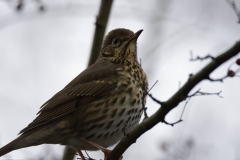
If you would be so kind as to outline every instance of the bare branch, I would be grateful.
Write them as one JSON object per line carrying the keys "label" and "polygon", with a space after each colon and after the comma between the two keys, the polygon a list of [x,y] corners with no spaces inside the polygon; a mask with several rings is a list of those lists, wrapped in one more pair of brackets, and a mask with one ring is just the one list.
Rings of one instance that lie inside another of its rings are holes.
{"label": "bare branch", "polygon": [[[144,114],[144,119],[145,119],[149,117],[147,113],[147,107],[144,106],[144,103],[142,103],[142,107]],[[147,94],[150,92],[153,87],[157,84],[158,81],[158,79],[148,91]]]}
{"label": "bare branch", "polygon": [[90,157],[85,149],[86,156],[87,155],[89,160],[95,160],[91,158]]}
{"label": "bare branch", "polygon": [[194,93],[188,96],[188,98],[190,98],[196,96],[210,95],[216,95],[221,98],[223,98],[223,97],[219,95],[223,92],[222,91],[216,92],[218,93],[213,93],[201,92],[200,89],[198,90]]}
{"label": "bare branch", "polygon": [[227,75],[223,77],[218,79],[213,79],[209,77],[207,79],[210,81],[215,82],[219,81],[217,82],[224,82],[222,81],[228,77]]}
{"label": "bare branch", "polygon": [[240,59],[237,59],[235,62],[231,63],[229,67],[228,68],[227,74],[223,77],[218,79],[213,79],[208,76],[207,78],[209,81],[216,82],[216,81],[223,82],[223,80],[229,77],[236,77],[240,76],[236,74],[240,72],[240,67],[236,70],[235,71],[230,68],[235,64],[239,66],[240,64]]}
{"label": "bare branch", "polygon": [[143,104],[143,108],[144,118],[145,119],[149,117],[147,113],[147,106],[146,108]]}
{"label": "bare branch", "polygon": [[147,93],[149,93],[153,87],[157,84],[158,80],[157,80],[148,91]]}
{"label": "bare branch", "polygon": [[232,9],[233,9],[237,16],[238,20],[237,22],[240,23],[240,11],[237,6],[235,2],[235,0],[230,1],[232,0],[226,0]]}
{"label": "bare branch", "polygon": [[[156,102],[161,105],[157,112],[156,111],[153,115],[146,119],[140,124],[133,129],[119,142],[109,155],[107,159],[108,160],[115,160],[119,158],[140,136],[160,122],[164,120],[166,115],[173,109],[178,106],[179,103],[185,99],[182,97],[188,97],[189,92],[199,83],[207,77],[216,69],[225,62],[227,61],[234,56],[236,56],[240,51],[240,41],[238,41],[235,45],[228,50],[217,57],[203,68],[199,72],[194,75],[192,75],[186,83],[170,98],[165,102]],[[221,92],[217,93],[214,93],[217,95],[221,93]]]}
{"label": "bare branch", "polygon": [[220,81],[218,82],[223,82],[223,80],[229,77],[238,77],[240,76],[236,74],[240,72],[240,68],[238,68],[238,69],[234,71],[230,69],[227,71],[227,75],[224,76],[224,77],[217,79],[213,79],[209,77],[207,79],[210,81],[215,82]]}
{"label": "bare branch", "polygon": [[90,56],[89,60],[88,65],[89,66],[95,62],[100,52],[103,40],[104,35],[110,13],[113,0],[102,0],[101,3],[99,12],[97,18],[96,16],[96,21],[95,25],[96,25],[92,47]]}
{"label": "bare branch", "polygon": [[148,94],[148,95],[152,100],[161,105],[162,103],[162,102],[153,97],[152,94]]}
{"label": "bare branch", "polygon": [[181,114],[180,119],[181,121],[182,118],[187,105],[191,99],[191,97],[189,97],[186,101]]}
{"label": "bare branch", "polygon": [[164,119],[163,122],[164,123],[168,125],[171,125],[172,127],[176,124],[177,124],[183,121],[184,120],[180,119],[179,120],[173,123],[166,122]]}
{"label": "bare branch", "polygon": [[[223,91],[216,92],[218,93],[213,93],[201,92],[200,89],[198,90],[192,94],[187,96],[187,99],[183,109],[179,120],[173,123],[171,123],[167,122],[164,118],[162,121],[164,123],[168,125],[171,125],[172,127],[176,124],[182,122],[183,120],[182,121],[183,114],[188,103],[192,97],[196,96],[211,95],[216,95],[220,97],[221,98],[222,98],[224,97],[220,96],[220,93]],[[160,101],[155,98],[150,94],[149,95],[153,100],[159,104],[161,103]]]}
{"label": "bare branch", "polygon": [[193,54],[191,50],[190,52],[190,57],[191,55],[190,61],[198,61],[198,60],[202,61],[208,59],[214,60],[216,58],[210,55],[208,55],[204,57],[197,56],[196,58],[193,58]]}

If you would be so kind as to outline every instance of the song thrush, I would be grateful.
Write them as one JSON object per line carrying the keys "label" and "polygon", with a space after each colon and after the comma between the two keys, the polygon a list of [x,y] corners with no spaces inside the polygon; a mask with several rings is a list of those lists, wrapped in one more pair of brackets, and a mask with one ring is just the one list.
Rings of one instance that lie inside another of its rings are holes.
{"label": "song thrush", "polygon": [[60,144],[73,147],[78,150],[83,160],[84,158],[81,154],[80,150],[96,150],[100,149],[107,154],[108,150],[106,148],[117,143],[125,134],[138,124],[145,105],[148,86],[147,78],[137,59],[137,51],[136,42],[142,30],[135,33],[127,29],[115,29],[108,33],[104,41],[99,57],[95,63],[82,72],[65,87],[46,102],[41,107],[37,117],[27,127],[20,131],[20,136],[0,149],[0,156],[17,149],[43,144]]}

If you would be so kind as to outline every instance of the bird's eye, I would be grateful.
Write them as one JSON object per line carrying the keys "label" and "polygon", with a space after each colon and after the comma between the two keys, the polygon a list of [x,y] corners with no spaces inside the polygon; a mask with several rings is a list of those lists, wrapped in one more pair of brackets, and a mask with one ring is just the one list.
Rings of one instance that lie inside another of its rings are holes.
{"label": "bird's eye", "polygon": [[113,45],[117,45],[120,41],[118,38],[114,38],[112,42]]}

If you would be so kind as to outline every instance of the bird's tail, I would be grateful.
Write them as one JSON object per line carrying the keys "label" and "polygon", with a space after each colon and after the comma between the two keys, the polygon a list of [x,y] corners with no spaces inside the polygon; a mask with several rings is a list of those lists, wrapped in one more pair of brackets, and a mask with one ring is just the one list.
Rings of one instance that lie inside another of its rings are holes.
{"label": "bird's tail", "polygon": [[17,145],[19,141],[19,137],[17,138],[11,142],[1,148],[0,149],[0,157],[14,150],[19,149],[19,147],[17,147],[16,143]]}
{"label": "bird's tail", "polygon": [[28,147],[33,145],[37,145],[39,144],[34,144],[33,140],[32,142],[33,137],[32,137],[31,133],[25,133],[21,135],[6,145],[1,148],[0,149],[0,157],[14,150],[16,150],[22,148]]}
{"label": "bird's tail", "polygon": [[[39,145],[44,143],[48,143],[48,139],[45,137],[52,137],[50,138],[54,137],[50,135],[55,135],[55,129],[54,127],[50,127],[52,128],[42,129],[37,128],[30,131],[28,131],[22,134],[14,140],[1,148],[0,149],[0,157],[14,150],[16,150],[22,148]],[[52,143],[54,144],[53,141]]]}

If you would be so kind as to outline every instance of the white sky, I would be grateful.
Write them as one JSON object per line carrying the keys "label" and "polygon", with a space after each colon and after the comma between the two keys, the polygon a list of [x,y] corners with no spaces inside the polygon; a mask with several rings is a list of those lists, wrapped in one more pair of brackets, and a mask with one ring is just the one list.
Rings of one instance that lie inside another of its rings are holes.
{"label": "white sky", "polygon": [[[22,12],[18,13],[13,9],[13,2],[9,5],[4,1],[0,1],[0,126],[0,147],[17,137],[17,133],[26,126],[35,118],[40,106],[54,94],[61,89],[87,66],[94,30],[95,19],[99,8],[99,1],[88,2],[81,0],[59,1],[55,0],[50,2],[45,0],[46,12],[38,13],[34,1],[29,1]],[[195,73],[210,61],[202,62],[189,62],[190,55],[188,51],[192,50],[194,55],[204,56],[209,53],[214,56],[221,53],[233,45],[240,37],[240,26],[237,22],[236,16],[225,0],[203,0],[199,1],[185,0],[154,1],[138,0],[129,1],[125,0],[115,0],[106,32],[116,28],[128,28],[135,32],[141,29],[145,29],[138,41],[138,53],[149,79],[150,87],[156,80],[160,80],[151,92],[156,97],[161,100],[166,100],[178,90],[179,82],[184,83],[190,73]],[[239,100],[240,90],[240,78],[230,78],[221,83],[212,83],[204,81],[194,89],[201,88],[202,91],[211,92],[223,91],[223,99],[216,96],[196,97],[191,100],[187,106],[182,122],[173,127],[163,124],[159,124],[145,134],[123,154],[124,159],[139,160],[151,159],[156,160],[172,157],[164,154],[160,148],[161,143],[168,142],[180,148],[186,139],[192,138],[195,144],[189,159],[194,160],[235,160],[240,159],[240,120],[239,116],[240,110]],[[51,159],[52,155],[61,158],[63,147],[58,145],[41,145],[11,152],[6,156],[19,157],[26,159]],[[179,107],[170,112],[167,117],[167,121],[173,122],[178,120],[184,104],[182,102]],[[212,76],[218,78],[224,76],[230,63],[234,62],[236,58],[230,61],[215,72]],[[160,106],[148,99],[147,106],[149,115],[153,114]],[[90,156],[98,160],[104,156],[101,152],[89,152]],[[236,1],[240,8],[240,1]]]}

